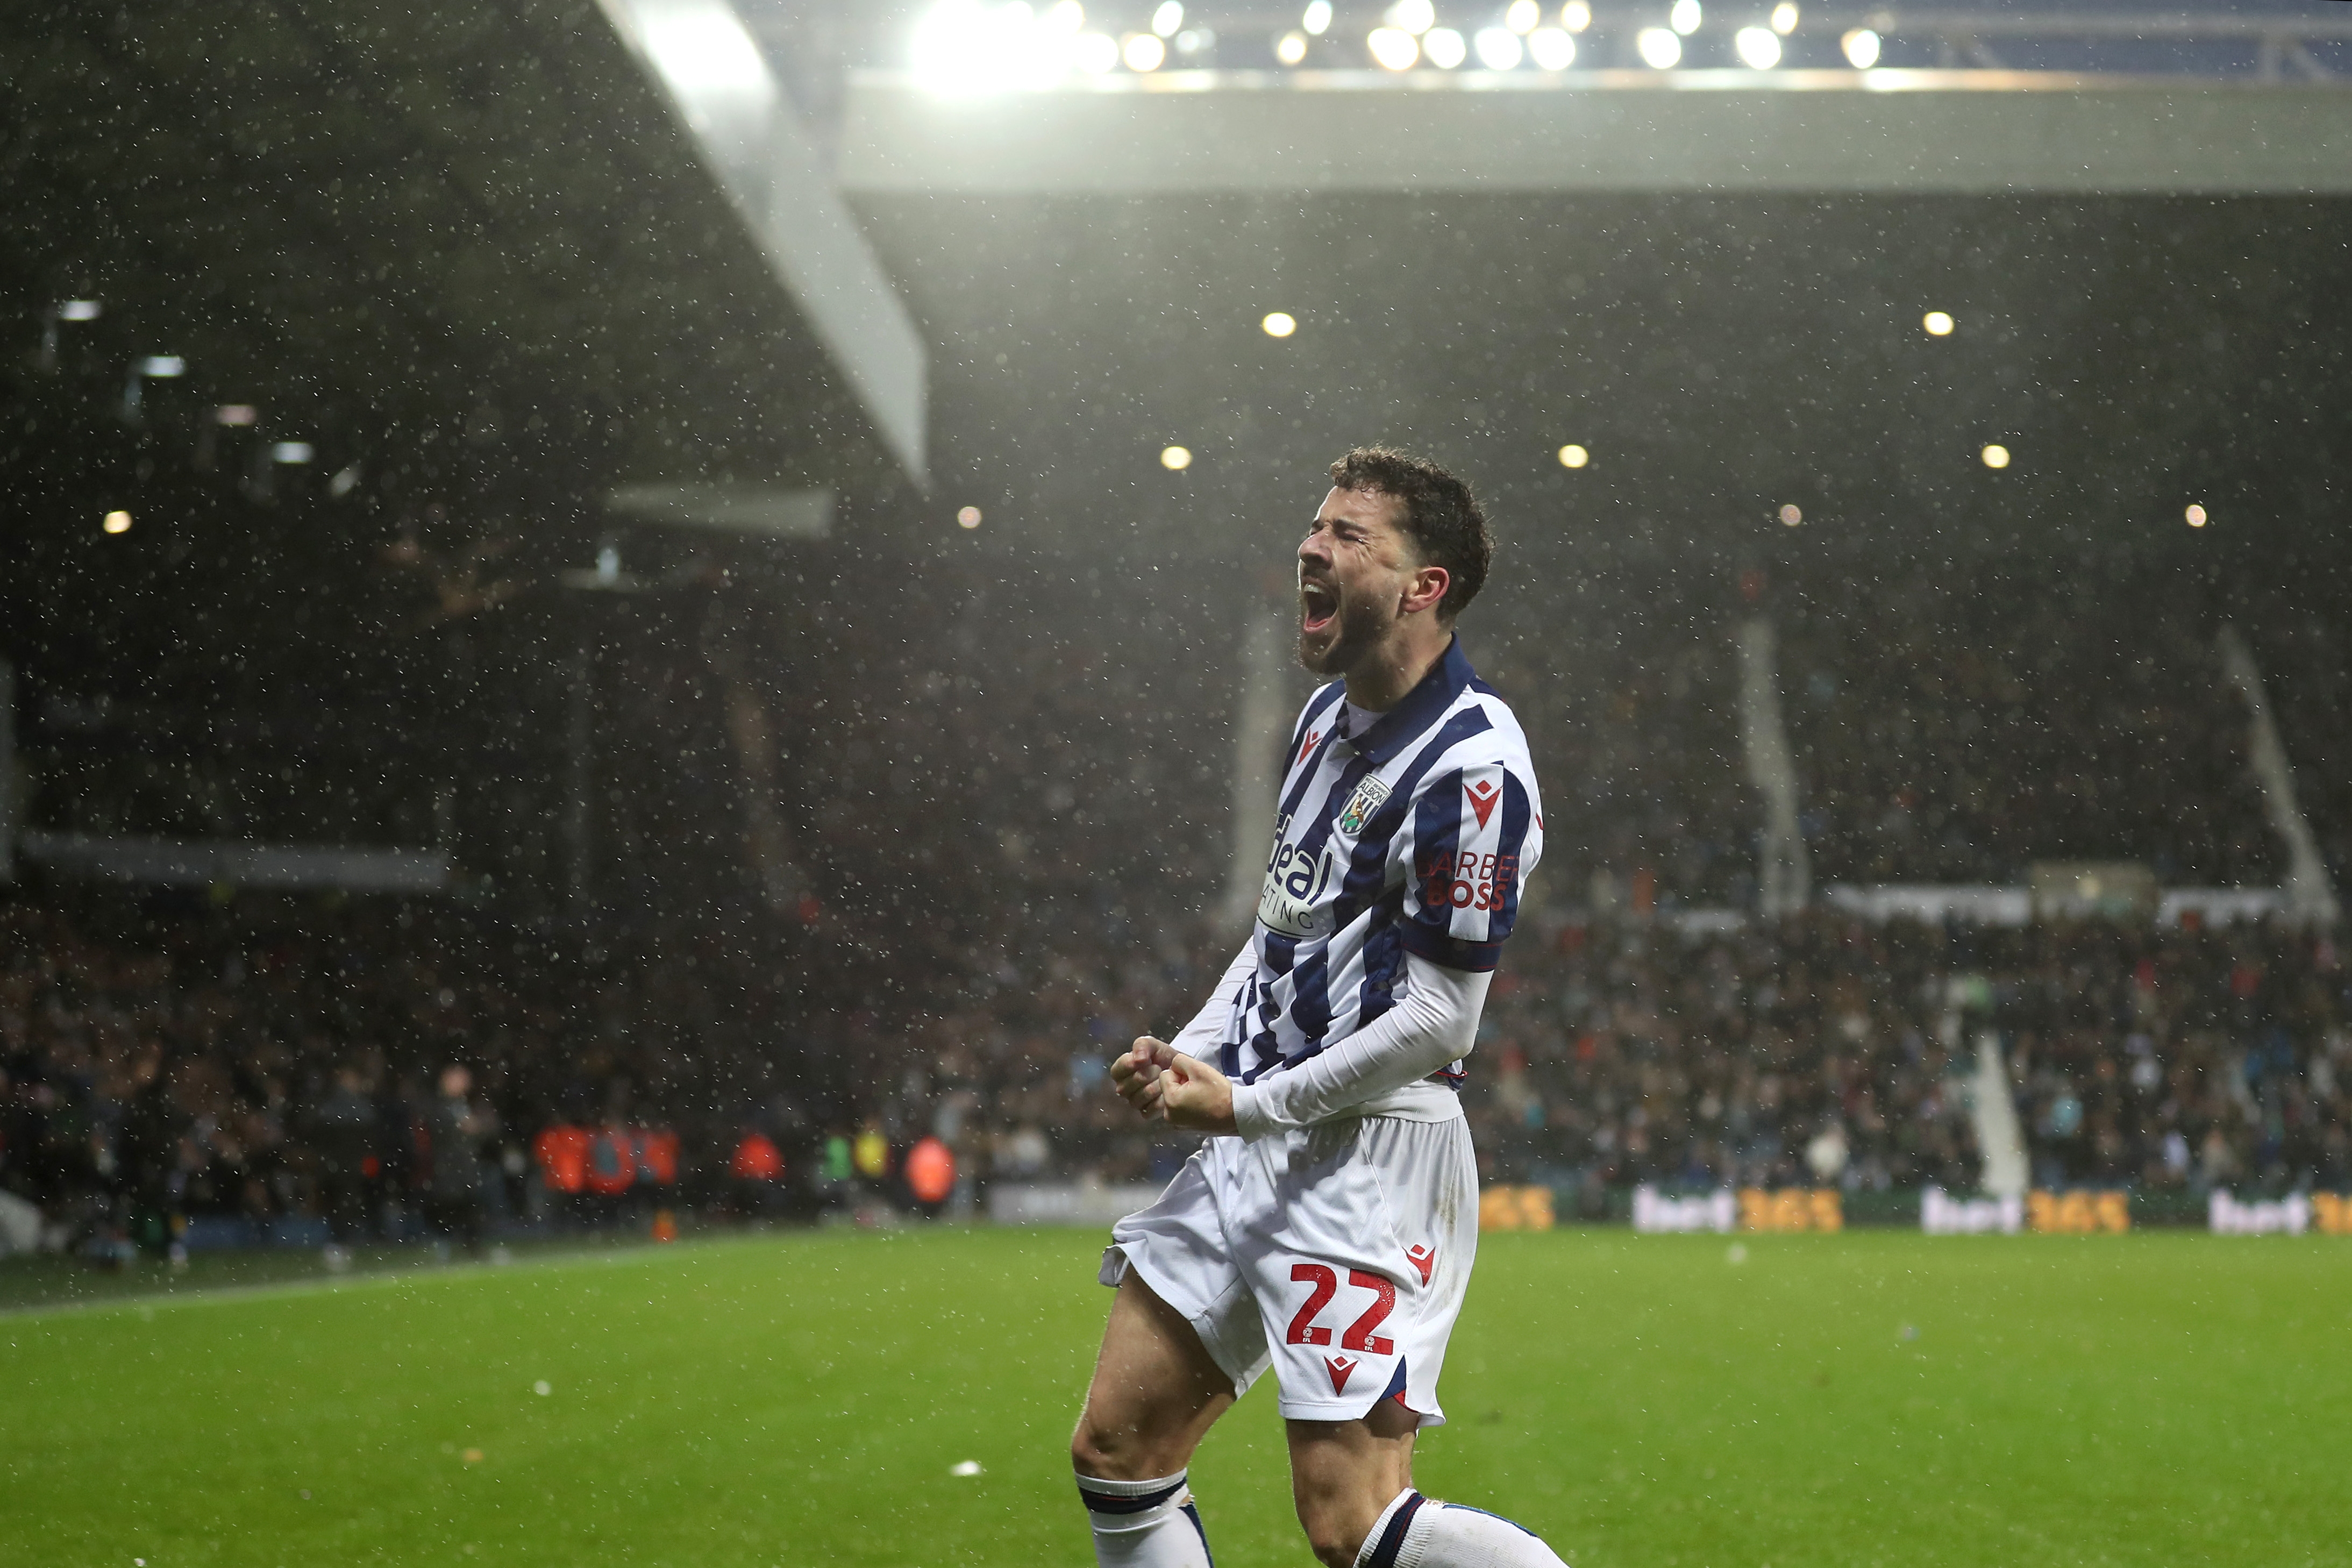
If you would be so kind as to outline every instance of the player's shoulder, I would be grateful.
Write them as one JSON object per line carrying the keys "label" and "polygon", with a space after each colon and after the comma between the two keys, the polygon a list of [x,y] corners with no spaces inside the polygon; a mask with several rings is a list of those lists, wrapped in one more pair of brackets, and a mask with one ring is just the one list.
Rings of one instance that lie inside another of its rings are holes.
{"label": "player's shoulder", "polygon": [[1454,710],[1457,714],[1475,714],[1485,722],[1457,727],[1461,737],[1448,749],[1447,761],[1475,762],[1503,764],[1517,772],[1532,773],[1526,733],[1507,700],[1483,679],[1472,679],[1456,696]]}

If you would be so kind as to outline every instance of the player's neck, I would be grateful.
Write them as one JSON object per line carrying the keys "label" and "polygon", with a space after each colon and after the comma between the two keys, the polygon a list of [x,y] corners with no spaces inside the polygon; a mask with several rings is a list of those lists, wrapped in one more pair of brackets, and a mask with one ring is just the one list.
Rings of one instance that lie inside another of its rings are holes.
{"label": "player's neck", "polygon": [[1356,665],[1344,671],[1347,700],[1355,706],[1376,712],[1388,712],[1412,692],[1444,657],[1454,637],[1452,626],[1441,626],[1429,616],[1418,616],[1397,625],[1395,634],[1367,652]]}

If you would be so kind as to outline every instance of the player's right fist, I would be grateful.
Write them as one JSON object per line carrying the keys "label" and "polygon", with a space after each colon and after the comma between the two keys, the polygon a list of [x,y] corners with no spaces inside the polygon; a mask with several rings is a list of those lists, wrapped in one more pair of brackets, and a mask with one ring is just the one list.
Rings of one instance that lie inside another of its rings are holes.
{"label": "player's right fist", "polygon": [[1145,1119],[1161,1113],[1161,1070],[1155,1061],[1154,1049],[1166,1049],[1164,1043],[1148,1036],[1136,1039],[1131,1048],[1114,1060],[1109,1072],[1115,1089]]}

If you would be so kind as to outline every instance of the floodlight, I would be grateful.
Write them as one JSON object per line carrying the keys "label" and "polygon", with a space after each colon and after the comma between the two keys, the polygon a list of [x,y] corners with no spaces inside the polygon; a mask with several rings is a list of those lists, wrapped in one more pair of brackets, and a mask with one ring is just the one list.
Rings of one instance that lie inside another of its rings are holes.
{"label": "floodlight", "polygon": [[2200,529],[2206,526],[2209,520],[2207,510],[2200,504],[2192,503],[2186,510],[2186,521],[2189,526]]}
{"label": "floodlight", "polygon": [[1296,319],[1286,311],[1273,311],[1265,316],[1261,323],[1263,331],[1268,335],[1279,339],[1287,338],[1296,331],[1297,325]]}
{"label": "floodlight", "polygon": [[257,408],[249,405],[226,405],[216,406],[214,412],[215,422],[225,426],[250,426],[257,422]]}
{"label": "floodlight", "polygon": [[1077,36],[1071,47],[1072,58],[1078,68],[1089,74],[1101,75],[1115,69],[1121,58],[1118,40],[1106,34],[1088,32]]}
{"label": "floodlight", "polygon": [[101,525],[104,532],[112,535],[118,535],[128,531],[131,526],[131,516],[127,510],[117,510],[109,511],[104,515]]}
{"label": "floodlight", "polygon": [[1539,28],[1528,36],[1527,42],[1528,52],[1537,67],[1545,71],[1563,70],[1573,65],[1577,56],[1577,41],[1569,32],[1557,28]]}
{"label": "floodlight", "polygon": [[1955,330],[1955,321],[1948,313],[1939,310],[1934,310],[1927,313],[1923,319],[1924,329],[1928,334],[1939,337],[1948,335]]}
{"label": "floodlight", "polygon": [[968,505],[960,509],[956,516],[956,521],[961,528],[969,531],[978,528],[982,521],[982,513],[979,508]]}
{"label": "floodlight", "polygon": [[2001,470],[2011,465],[2011,456],[2009,449],[2001,444],[1989,444],[1982,448],[1981,458],[1986,468]]}
{"label": "floodlight", "polygon": [[1142,73],[1155,71],[1164,63],[1167,52],[1165,44],[1159,37],[1147,33],[1129,36],[1125,42],[1122,50],[1122,58],[1130,70]]}
{"label": "floodlight", "polygon": [[1308,47],[1308,37],[1303,32],[1295,30],[1283,35],[1276,44],[1275,52],[1278,61],[1285,66],[1297,66],[1304,59]]}
{"label": "floodlight", "polygon": [[1541,22],[1541,7],[1538,0],[1513,0],[1505,12],[1504,26],[1511,33],[1523,36],[1533,31]]}
{"label": "floodlight", "polygon": [[1769,24],[1775,34],[1785,36],[1794,31],[1800,19],[1799,6],[1790,0],[1782,0],[1773,8]]}
{"label": "floodlight", "polygon": [[1389,27],[1401,29],[1416,37],[1429,30],[1435,24],[1435,14],[1432,0],[1395,0],[1387,7],[1383,20]]}
{"label": "floodlight", "polygon": [[1461,34],[1453,28],[1437,27],[1430,29],[1423,37],[1422,42],[1423,53],[1430,62],[1444,69],[1454,69],[1463,64],[1467,55],[1467,47]]}
{"label": "floodlight", "polygon": [[1697,31],[1702,24],[1702,7],[1699,0],[1675,0],[1669,13],[1669,25],[1675,34],[1686,37]]}
{"label": "floodlight", "polygon": [[1680,37],[1668,28],[1651,27],[1643,29],[1636,36],[1636,48],[1644,63],[1655,69],[1663,70],[1671,68],[1680,61],[1682,48]]}
{"label": "floodlight", "polygon": [[1332,20],[1333,9],[1330,0],[1310,0],[1302,16],[1301,26],[1304,31],[1311,37],[1319,37],[1327,31]]}
{"label": "floodlight", "polygon": [[145,377],[159,379],[177,378],[184,374],[184,362],[181,357],[173,355],[150,355],[139,362],[138,374]]}
{"label": "floodlight", "polygon": [[1585,447],[1576,444],[1561,446],[1557,454],[1559,461],[1563,467],[1574,469],[1587,467],[1590,461],[1590,454]]}
{"label": "floodlight", "polygon": [[1803,520],[1801,510],[1794,504],[1785,504],[1779,509],[1778,518],[1783,525],[1791,528],[1801,525]]}
{"label": "floodlight", "polygon": [[1411,68],[1417,61],[1420,45],[1412,34],[1397,27],[1382,27],[1374,30],[1368,38],[1368,45],[1376,63],[1391,71],[1403,71]]}
{"label": "floodlight", "polygon": [[1560,10],[1560,27],[1570,33],[1580,33],[1590,26],[1593,16],[1588,0],[1566,0]]}
{"label": "floodlight", "polygon": [[1875,66],[1880,57],[1881,40],[1875,32],[1867,28],[1849,30],[1841,38],[1841,47],[1850,65],[1858,69],[1869,69]]}
{"label": "floodlight", "polygon": [[1163,467],[1172,471],[1180,471],[1188,468],[1192,460],[1192,454],[1188,448],[1178,445],[1173,445],[1164,447],[1159,458]]}
{"label": "floodlight", "polygon": [[1185,8],[1180,0],[1163,0],[1152,14],[1151,31],[1163,39],[1174,35],[1182,26]]}
{"label": "floodlight", "polygon": [[1769,70],[1779,64],[1781,54],[1781,43],[1779,36],[1768,28],[1752,26],[1738,30],[1735,37],[1735,48],[1742,62],[1754,70]]}
{"label": "floodlight", "polygon": [[314,447],[305,441],[278,441],[272,445],[270,453],[272,460],[280,464],[299,465],[310,463],[314,456]]}
{"label": "floodlight", "polygon": [[101,302],[94,300],[72,300],[59,302],[56,312],[58,320],[69,321],[86,321],[97,319],[102,312]]}
{"label": "floodlight", "polygon": [[1505,27],[1489,27],[1479,30],[1473,41],[1481,64],[1491,69],[1507,70],[1514,68],[1521,63],[1526,52],[1520,37]]}

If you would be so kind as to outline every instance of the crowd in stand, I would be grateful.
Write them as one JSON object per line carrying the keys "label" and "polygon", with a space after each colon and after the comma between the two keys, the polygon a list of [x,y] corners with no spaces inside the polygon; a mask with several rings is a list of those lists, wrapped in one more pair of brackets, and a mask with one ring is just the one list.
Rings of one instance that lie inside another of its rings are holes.
{"label": "crowd in stand", "polygon": [[[1234,628],[984,557],[883,575],[846,556],[805,584],[814,613],[746,613],[681,596],[606,683],[615,730],[700,711],[695,733],[601,752],[597,914],[552,923],[509,903],[109,895],[37,884],[0,901],[0,1181],[80,1235],[154,1237],[194,1216],[320,1217],[341,1237],[414,1230],[469,1170],[494,1220],[548,1215],[539,1131],[660,1126],[678,1134],[678,1194],[704,1206],[746,1203],[730,1155],[755,1132],[780,1152],[787,1212],[849,1207],[890,1191],[886,1151],[934,1136],[956,1154],[967,1203],[996,1181],[1164,1177],[1188,1143],[1138,1125],[1107,1089],[1108,1060],[1134,1035],[1181,1027],[1241,939],[1207,917],[1224,889]],[[1738,623],[1769,615],[1818,879],[2013,881],[2034,858],[2140,858],[2168,882],[2275,882],[2275,854],[2247,777],[2244,707],[2220,674],[2213,618],[2145,584],[2132,636],[2055,594],[1952,593],[1926,578],[1846,599],[1782,585],[1585,581],[1577,612],[1500,586],[1465,637],[1528,727],[1554,826],[1536,890],[1492,994],[1466,1093],[1487,1175],[1596,1196],[1634,1184],[1973,1187],[1979,1035],[2000,1039],[2036,1181],[2173,1190],[2352,1185],[2352,1005],[2332,939],[2289,926],[1874,926],[1822,911],[1776,924],[1730,913],[1753,907],[1756,820],[1739,755]],[[743,731],[713,719],[729,679],[765,704],[776,793],[792,801],[789,895],[667,909],[688,825],[709,866],[742,868],[742,837],[720,812],[683,822],[688,801],[732,802],[744,787]],[[2331,776],[2341,642],[2315,612],[2271,617],[2252,633],[2325,846],[2343,854],[2340,768]]]}

